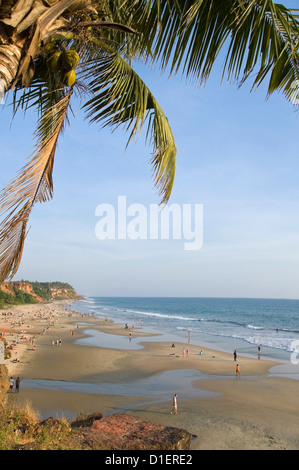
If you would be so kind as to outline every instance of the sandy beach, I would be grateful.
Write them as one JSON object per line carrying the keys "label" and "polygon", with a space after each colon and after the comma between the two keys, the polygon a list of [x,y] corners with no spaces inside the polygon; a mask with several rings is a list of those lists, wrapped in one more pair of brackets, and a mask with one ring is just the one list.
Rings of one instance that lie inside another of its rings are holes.
{"label": "sandy beach", "polygon": [[[194,435],[191,446],[192,450],[283,450],[299,449],[299,432],[298,381],[288,378],[275,377],[268,372],[276,363],[257,358],[239,357],[240,377],[236,375],[236,364],[232,354],[209,350],[191,344],[162,342],[138,328],[125,329],[123,325],[69,311],[64,302],[47,303],[15,307],[0,313],[0,329],[11,349],[12,357],[6,361],[10,376],[21,378],[20,394],[10,393],[9,399],[23,403],[30,402],[43,418],[60,415],[73,420],[78,414],[99,411],[104,415],[124,411],[161,424],[184,428]],[[84,344],[78,344],[78,340],[87,339],[86,329],[103,334],[106,339],[101,347]],[[173,393],[178,393],[178,415],[170,414]],[[138,341],[141,347],[128,349],[122,345]],[[44,388],[39,384],[42,379],[51,388]],[[164,390],[163,377],[171,388]],[[31,389],[27,381],[37,381]],[[155,392],[161,388],[161,395]]]}

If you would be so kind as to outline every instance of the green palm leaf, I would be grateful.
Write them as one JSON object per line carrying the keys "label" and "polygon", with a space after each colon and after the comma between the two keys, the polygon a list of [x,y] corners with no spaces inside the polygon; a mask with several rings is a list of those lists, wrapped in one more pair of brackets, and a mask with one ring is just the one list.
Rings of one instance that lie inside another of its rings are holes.
{"label": "green palm leaf", "polygon": [[167,203],[173,186],[176,164],[176,148],[173,135],[168,121],[160,106],[149,89],[130,65],[123,59],[121,55],[106,48],[106,52],[97,59],[93,59],[88,65],[88,70],[83,73],[88,82],[88,88],[93,95],[85,105],[87,116],[91,122],[101,122],[103,126],[117,127],[124,124],[129,134],[128,143],[140,132],[146,120],[148,120],[146,139],[151,141],[153,148],[152,165],[153,163],[155,184],[158,188],[162,204]]}
{"label": "green palm leaf", "polygon": [[[27,231],[28,218],[35,203],[51,199],[53,190],[52,173],[57,142],[66,122],[72,94],[76,90],[90,93],[84,108],[90,121],[114,128],[123,125],[129,133],[128,143],[146,126],[146,140],[151,142],[153,148],[152,163],[155,183],[164,204],[168,201],[173,186],[176,164],[176,149],[171,129],[166,117],[151,91],[132,68],[131,61],[142,58],[150,62],[156,62],[171,74],[181,71],[186,76],[201,82],[207,80],[220,53],[224,54],[223,75],[242,84],[252,76],[253,88],[268,80],[268,96],[275,91],[282,91],[291,102],[298,88],[299,72],[299,9],[290,10],[272,0],[107,0],[96,2],[89,0],[69,0],[42,2],[31,0],[27,2],[0,2],[1,24],[6,25],[2,32],[0,58],[6,89],[15,87],[14,98],[15,112],[19,109],[37,108],[39,115],[36,150],[31,159],[19,174],[0,194],[0,217],[2,221],[0,231],[0,281],[15,273],[19,264]],[[81,62],[75,87],[66,87],[60,74],[49,71],[49,54],[45,48],[51,41],[61,50],[72,47],[80,54]],[[11,46],[18,50],[21,63],[10,63]]]}
{"label": "green palm leaf", "polygon": [[152,0],[144,3],[148,6],[140,6],[140,15],[137,19],[143,32],[143,40],[151,50],[154,60],[160,63],[163,70],[169,69],[171,74],[177,73],[181,70],[183,74],[201,82],[207,80],[221,51],[224,55],[223,77],[227,73],[229,80],[238,80],[241,84],[250,77],[254,77],[253,87],[259,86],[263,81],[268,80],[268,95],[276,90],[282,90],[288,98],[291,84],[294,80],[298,80],[299,70],[298,44],[299,40],[298,9],[291,10],[270,0],[176,0],[171,2],[167,0]]}
{"label": "green palm leaf", "polygon": [[[32,157],[16,178],[0,193],[0,219],[2,219],[0,233],[0,281],[13,276],[18,269],[27,232],[28,219],[36,202],[45,202],[52,198],[53,192],[52,174],[57,141],[67,121],[71,97],[75,88],[68,89],[62,86],[58,76],[49,77],[43,59],[37,65],[37,73],[29,88],[23,91],[19,98],[15,92],[15,111],[20,107],[25,110],[32,107],[37,108],[41,116],[38,125],[36,150]],[[131,67],[121,56],[103,42],[99,51],[90,54],[93,58],[86,62],[78,74],[78,81],[76,86],[88,91],[92,96],[85,106],[88,116],[93,123],[102,121],[104,125],[116,126],[125,125],[130,132],[128,143],[142,128],[146,120],[148,120],[146,136],[153,146],[152,164],[154,169],[154,180],[161,196],[161,203],[166,203],[170,196],[174,181],[176,164],[176,149],[173,136],[167,119],[158,103],[150,91]]]}

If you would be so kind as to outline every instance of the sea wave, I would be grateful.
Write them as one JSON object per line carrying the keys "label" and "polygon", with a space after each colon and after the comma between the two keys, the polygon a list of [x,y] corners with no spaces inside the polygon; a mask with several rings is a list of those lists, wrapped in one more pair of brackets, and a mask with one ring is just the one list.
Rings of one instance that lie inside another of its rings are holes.
{"label": "sea wave", "polygon": [[288,338],[288,339],[269,337],[265,336],[261,337],[251,336],[252,337],[240,336],[236,336],[237,338],[254,345],[259,345],[263,347],[266,347],[274,349],[283,350],[287,352],[292,352],[293,350],[292,345],[293,339]]}
{"label": "sea wave", "polygon": [[240,309],[235,309],[235,304],[231,302],[231,309],[221,310],[219,302],[210,301],[211,309],[202,309],[200,300],[197,304],[192,301],[188,305],[185,301],[168,302],[167,300],[135,299],[131,302],[127,299],[122,300],[93,298],[86,298],[81,300],[81,307],[84,311],[94,315],[106,315],[118,322],[137,322],[142,320],[143,325],[165,333],[177,332],[178,336],[185,337],[187,331],[191,331],[192,340],[216,337],[223,338],[222,343],[234,344],[234,340],[240,340],[255,346],[260,345],[264,347],[283,350],[292,353],[292,342],[298,338],[299,332],[297,318],[293,305],[289,305],[290,313],[287,318],[284,311],[275,310],[276,303],[271,304],[273,311],[265,313],[260,307],[261,303],[247,305],[247,301],[240,305]]}
{"label": "sea wave", "polygon": [[199,318],[189,317],[178,315],[168,315],[168,314],[149,311],[143,311],[135,309],[129,309],[113,308],[114,311],[120,313],[127,314],[140,315],[149,317],[158,318],[164,320],[169,320],[171,321],[178,320],[186,322],[189,321],[198,321],[201,319]]}

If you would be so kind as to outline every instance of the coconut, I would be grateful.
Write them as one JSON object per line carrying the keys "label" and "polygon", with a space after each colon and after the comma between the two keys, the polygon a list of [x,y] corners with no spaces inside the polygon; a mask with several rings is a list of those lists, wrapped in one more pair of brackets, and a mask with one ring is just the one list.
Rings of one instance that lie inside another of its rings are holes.
{"label": "coconut", "polygon": [[75,51],[70,49],[63,52],[61,56],[61,64],[63,69],[67,72],[68,72],[74,69],[79,63],[80,59],[78,53]]}
{"label": "coconut", "polygon": [[57,51],[52,56],[50,63],[50,67],[52,71],[57,72],[60,68],[61,52]]}
{"label": "coconut", "polygon": [[75,70],[71,70],[65,74],[64,78],[64,82],[67,86],[71,86],[74,85],[75,81],[76,81],[76,77]]}

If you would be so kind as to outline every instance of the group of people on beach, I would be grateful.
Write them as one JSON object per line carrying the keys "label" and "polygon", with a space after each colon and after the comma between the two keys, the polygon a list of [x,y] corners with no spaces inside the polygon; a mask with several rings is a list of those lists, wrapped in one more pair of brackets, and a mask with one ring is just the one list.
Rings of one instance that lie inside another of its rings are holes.
{"label": "group of people on beach", "polygon": [[[236,377],[239,378],[240,378],[240,368],[238,363],[236,366]],[[237,359],[237,353],[235,349],[233,353],[234,360],[236,363]]]}
{"label": "group of people on beach", "polygon": [[[178,412],[178,405],[177,401],[178,395],[176,394],[174,394],[173,399],[173,407],[171,411],[171,414],[177,414]],[[238,363],[236,365],[236,377],[239,378],[240,378],[240,367]],[[237,354],[236,349],[233,354],[234,360],[235,361],[237,361]],[[183,358],[185,355],[185,348],[183,348]],[[187,348],[187,356],[189,352]],[[259,354],[260,352],[260,346],[259,348]],[[171,346],[174,347],[174,344]],[[201,353],[202,355],[202,350]]]}
{"label": "group of people on beach", "polygon": [[11,393],[12,392],[15,391],[15,393],[19,393],[21,381],[19,377],[18,377],[15,379],[12,377],[11,376],[9,381],[10,383],[9,389]]}

